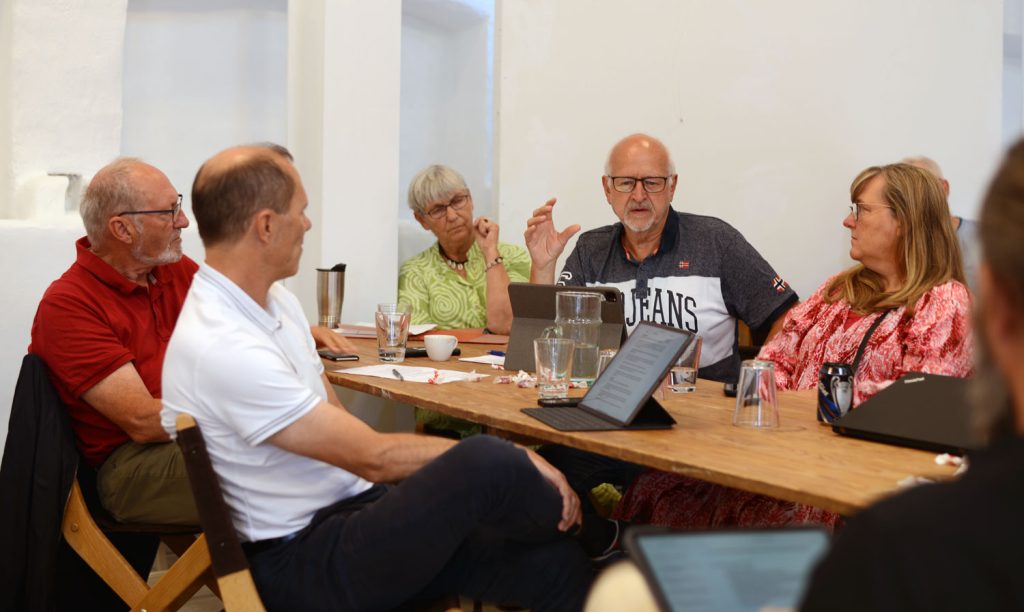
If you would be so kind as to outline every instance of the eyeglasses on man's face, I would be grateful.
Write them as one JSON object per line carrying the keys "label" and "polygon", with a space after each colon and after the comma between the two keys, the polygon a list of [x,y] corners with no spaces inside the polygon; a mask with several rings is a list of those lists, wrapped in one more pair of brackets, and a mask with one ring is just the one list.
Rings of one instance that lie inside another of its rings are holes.
{"label": "eyeglasses on man's face", "polygon": [[182,194],[177,194],[176,200],[172,208],[167,209],[132,211],[124,211],[117,214],[117,216],[138,215],[163,214],[170,214],[172,220],[177,218],[178,215],[181,210],[183,198]]}
{"label": "eyeglasses on man's face", "polygon": [[858,221],[861,215],[865,212],[871,213],[876,207],[881,208],[892,208],[890,204],[878,203],[867,204],[857,203],[853,204],[849,205],[850,214],[852,214],[855,221]]}
{"label": "eyeglasses on man's face", "polygon": [[609,176],[613,189],[618,192],[625,193],[629,193],[633,192],[638,182],[641,184],[645,192],[649,194],[662,192],[666,187],[670,177],[633,177]]}
{"label": "eyeglasses on man's face", "polygon": [[462,210],[470,198],[469,194],[460,194],[455,196],[446,204],[440,204],[433,207],[425,213],[434,220],[439,220],[445,217],[449,208],[456,211]]}

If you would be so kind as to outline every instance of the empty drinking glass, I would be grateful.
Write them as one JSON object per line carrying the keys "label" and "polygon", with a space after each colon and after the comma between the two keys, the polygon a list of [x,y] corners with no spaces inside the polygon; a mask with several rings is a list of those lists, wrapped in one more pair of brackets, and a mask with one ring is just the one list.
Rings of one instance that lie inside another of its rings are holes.
{"label": "empty drinking glass", "polygon": [[779,419],[776,395],[776,386],[773,362],[762,360],[747,360],[742,362],[739,383],[737,389],[736,406],[732,423],[737,426],[755,428],[774,428],[779,426]]}
{"label": "empty drinking glass", "polygon": [[569,385],[569,377],[572,366],[575,343],[570,339],[552,337],[536,338],[534,344],[538,394],[540,398],[567,398]]}

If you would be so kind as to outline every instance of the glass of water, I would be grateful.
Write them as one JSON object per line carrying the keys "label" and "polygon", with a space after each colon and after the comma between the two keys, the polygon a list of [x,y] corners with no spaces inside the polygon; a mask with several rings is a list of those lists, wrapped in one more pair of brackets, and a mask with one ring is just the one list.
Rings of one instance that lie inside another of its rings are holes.
{"label": "glass of water", "polygon": [[686,393],[695,391],[700,360],[702,341],[701,337],[697,336],[694,342],[684,352],[670,371],[669,390],[676,393]]}
{"label": "glass of water", "polygon": [[378,345],[378,357],[380,361],[395,363],[404,361],[409,327],[411,316],[411,306],[403,303],[384,303],[379,304],[375,314],[376,330]]}

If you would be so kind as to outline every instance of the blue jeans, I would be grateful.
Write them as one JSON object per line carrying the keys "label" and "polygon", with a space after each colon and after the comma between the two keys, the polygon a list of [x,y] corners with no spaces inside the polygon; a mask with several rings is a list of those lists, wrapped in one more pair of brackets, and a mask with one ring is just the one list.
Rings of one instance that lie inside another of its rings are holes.
{"label": "blue jeans", "polygon": [[377,486],[360,495],[321,510],[296,538],[250,556],[254,580],[268,610],[388,610],[406,602],[457,594],[491,602],[515,604],[537,610],[581,610],[592,579],[589,563],[579,544],[557,530],[562,504],[557,491],[540,475],[524,452],[508,443],[488,436],[477,436],[464,440],[395,486]]}

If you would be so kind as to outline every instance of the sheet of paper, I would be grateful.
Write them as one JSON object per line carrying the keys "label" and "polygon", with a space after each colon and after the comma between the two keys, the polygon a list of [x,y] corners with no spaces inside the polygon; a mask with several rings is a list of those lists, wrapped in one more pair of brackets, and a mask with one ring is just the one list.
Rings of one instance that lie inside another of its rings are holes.
{"label": "sheet of paper", "polygon": [[[365,333],[370,337],[376,337],[376,329],[374,323],[361,322],[354,325],[341,324],[338,330],[349,329],[355,333],[341,332],[347,335],[361,335]],[[409,328],[409,336],[419,335],[436,328],[437,325],[432,323],[427,323],[423,324],[411,324]]]}
{"label": "sheet of paper", "polygon": [[487,374],[470,373],[450,370],[440,370],[429,367],[406,366],[398,364],[382,364],[350,368],[339,368],[332,371],[348,374],[364,375],[395,380],[399,380],[399,374],[404,382],[418,382],[434,384],[442,384],[460,381],[476,381],[488,376]]}
{"label": "sheet of paper", "polygon": [[332,330],[337,333],[350,337],[355,337],[376,338],[376,332],[375,328],[372,324],[368,326],[364,325],[344,324],[345,323],[339,325],[339,327]]}
{"label": "sheet of paper", "polygon": [[480,356],[468,358],[459,358],[459,361],[484,364],[502,366],[504,365],[505,357],[504,355],[499,355],[486,354]]}

